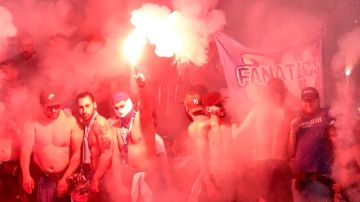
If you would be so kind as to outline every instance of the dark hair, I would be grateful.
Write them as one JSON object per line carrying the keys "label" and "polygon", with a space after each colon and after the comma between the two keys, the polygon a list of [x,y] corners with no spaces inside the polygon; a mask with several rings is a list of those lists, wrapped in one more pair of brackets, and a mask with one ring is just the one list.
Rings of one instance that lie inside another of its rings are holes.
{"label": "dark hair", "polygon": [[79,93],[76,98],[76,102],[77,101],[81,98],[87,97],[91,97],[90,98],[92,101],[93,103],[95,101],[94,97],[92,93],[88,91],[84,91],[84,92]]}

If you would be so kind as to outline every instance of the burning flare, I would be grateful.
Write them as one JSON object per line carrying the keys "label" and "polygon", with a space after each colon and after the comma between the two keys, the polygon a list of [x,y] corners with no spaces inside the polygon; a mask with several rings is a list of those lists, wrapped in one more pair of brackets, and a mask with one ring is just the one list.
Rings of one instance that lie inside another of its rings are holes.
{"label": "burning flare", "polygon": [[144,48],[146,44],[147,43],[146,38],[139,30],[135,29],[129,34],[125,41],[123,45],[123,53],[128,61],[132,66],[136,66],[142,54]]}
{"label": "burning flare", "polygon": [[346,76],[350,76],[351,72],[352,71],[348,68],[346,69],[345,70],[345,74]]}
{"label": "burning flare", "polygon": [[207,49],[209,44],[210,36],[217,31],[219,31],[225,23],[225,18],[223,13],[218,10],[205,10],[197,9],[197,13],[189,12],[184,9],[180,9],[172,11],[168,8],[164,6],[160,6],[153,4],[145,4],[140,8],[132,11],[131,23],[135,26],[134,32],[129,37],[125,46],[127,56],[133,65],[138,59],[141,51],[147,40],[151,44],[155,45],[155,54],[161,57],[174,57],[175,62],[182,63],[192,62],[196,65],[201,66],[207,62]]}

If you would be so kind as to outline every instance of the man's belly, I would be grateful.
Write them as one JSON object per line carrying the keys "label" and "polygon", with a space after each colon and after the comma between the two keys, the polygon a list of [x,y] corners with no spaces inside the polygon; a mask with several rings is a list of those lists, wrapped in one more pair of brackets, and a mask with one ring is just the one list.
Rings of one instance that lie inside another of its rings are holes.
{"label": "man's belly", "polygon": [[34,148],[34,160],[37,165],[42,169],[42,171],[50,173],[58,173],[63,171],[67,168],[69,161],[69,148],[62,147],[58,147],[53,145],[48,145],[40,149],[38,149]]}
{"label": "man's belly", "polygon": [[13,145],[13,140],[9,139],[4,139],[0,138],[0,161],[5,161],[16,160],[17,156],[15,150],[13,149],[15,149]]}
{"label": "man's belly", "polygon": [[153,166],[153,159],[155,158],[155,154],[151,155],[149,154],[148,150],[144,144],[130,144],[129,147],[128,152],[129,150],[128,156],[129,164],[133,167],[134,167],[143,171],[146,170],[151,169]]}

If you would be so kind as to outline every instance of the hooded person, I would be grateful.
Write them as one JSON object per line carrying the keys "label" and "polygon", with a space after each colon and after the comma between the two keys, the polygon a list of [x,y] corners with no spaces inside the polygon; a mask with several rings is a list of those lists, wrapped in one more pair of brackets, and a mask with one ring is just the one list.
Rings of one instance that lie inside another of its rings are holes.
{"label": "hooded person", "polygon": [[[135,105],[128,94],[122,91],[114,93],[112,97],[112,108],[114,111],[114,116],[108,120],[111,126],[117,146],[114,151],[113,160],[113,167],[117,167],[113,170],[121,169],[121,185],[123,190],[127,190],[127,195],[133,200],[155,201],[156,196],[154,182],[152,179],[156,179],[157,173],[159,172],[157,158],[156,158],[159,153],[165,151],[164,144],[159,143],[159,139],[155,133],[155,128],[153,110],[146,95],[145,80],[144,76],[140,74],[137,78],[137,84],[139,88],[139,101],[135,111]],[[149,189],[141,190],[133,189],[140,187],[150,187]],[[126,192],[124,196],[126,198]]]}

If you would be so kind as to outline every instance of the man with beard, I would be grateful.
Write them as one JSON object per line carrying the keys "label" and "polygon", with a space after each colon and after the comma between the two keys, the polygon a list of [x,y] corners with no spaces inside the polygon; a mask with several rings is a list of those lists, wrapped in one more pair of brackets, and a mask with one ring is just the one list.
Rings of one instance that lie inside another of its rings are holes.
{"label": "man with beard", "polygon": [[106,119],[102,116],[98,114],[97,110],[97,106],[93,96],[91,93],[86,91],[79,94],[76,99],[78,114],[79,112],[79,121],[83,124],[84,130],[84,135],[82,152],[82,156],[81,171],[84,175],[86,179],[90,182],[90,190],[91,192],[88,196],[88,201],[100,202],[101,201],[107,201],[103,189],[100,193],[99,182],[109,167],[111,162],[111,158],[113,150],[112,143],[112,137],[110,128],[108,123]]}
{"label": "man with beard", "polygon": [[331,140],[329,133],[332,126],[333,119],[329,116],[329,110],[325,108],[320,108],[320,100],[318,91],[312,87],[307,87],[302,90],[301,97],[301,104],[302,114],[291,122],[291,127],[289,141],[290,154],[294,157],[293,166],[295,177],[294,201],[330,201],[332,197],[332,191],[331,191],[333,183],[331,179],[331,165],[333,161],[333,155]]}
{"label": "man with beard", "polygon": [[[70,201],[70,197],[66,194],[68,187],[66,180],[77,168],[80,162],[82,134],[81,130],[74,117],[66,115],[61,108],[61,103],[56,93],[52,90],[48,91],[43,91],[40,96],[40,103],[44,113],[24,125],[20,157],[20,161],[23,177],[23,188],[29,194],[36,190],[36,200],[43,202]],[[33,161],[31,163],[31,156]]]}

